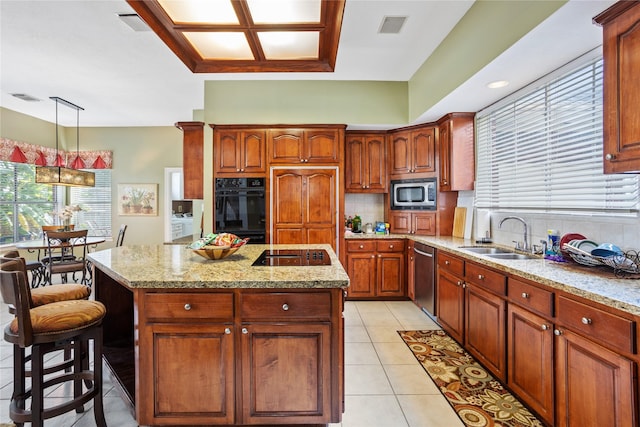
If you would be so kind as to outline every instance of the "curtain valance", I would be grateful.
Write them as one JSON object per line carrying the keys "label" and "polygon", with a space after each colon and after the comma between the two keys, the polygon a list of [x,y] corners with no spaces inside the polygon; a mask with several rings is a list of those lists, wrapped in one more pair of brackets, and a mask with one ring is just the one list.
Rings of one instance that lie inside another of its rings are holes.
{"label": "curtain valance", "polygon": [[0,160],[21,163],[25,163],[40,166],[63,166],[68,168],[83,169],[112,169],[112,151],[105,150],[97,151],[79,151],[76,155],[76,151],[69,151],[57,150],[53,148],[17,141],[6,138],[0,138]]}

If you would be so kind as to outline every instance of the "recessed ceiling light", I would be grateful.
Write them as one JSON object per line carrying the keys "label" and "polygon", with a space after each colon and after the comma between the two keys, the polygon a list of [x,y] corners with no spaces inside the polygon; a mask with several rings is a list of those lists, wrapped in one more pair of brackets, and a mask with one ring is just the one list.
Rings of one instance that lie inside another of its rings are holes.
{"label": "recessed ceiling light", "polygon": [[499,81],[494,81],[487,84],[487,87],[491,89],[495,89],[505,87],[510,84],[509,83],[509,82],[505,80],[497,80]]}

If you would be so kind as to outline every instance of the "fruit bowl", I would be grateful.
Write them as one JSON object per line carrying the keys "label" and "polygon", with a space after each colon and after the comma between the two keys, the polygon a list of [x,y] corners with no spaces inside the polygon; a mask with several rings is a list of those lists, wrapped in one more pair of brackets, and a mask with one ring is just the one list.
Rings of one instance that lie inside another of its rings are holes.
{"label": "fruit bowl", "polygon": [[201,248],[197,249],[193,249],[193,252],[201,256],[206,259],[211,260],[219,260],[227,257],[235,253],[239,249],[247,243],[249,239],[247,238],[239,241],[230,246],[205,245]]}

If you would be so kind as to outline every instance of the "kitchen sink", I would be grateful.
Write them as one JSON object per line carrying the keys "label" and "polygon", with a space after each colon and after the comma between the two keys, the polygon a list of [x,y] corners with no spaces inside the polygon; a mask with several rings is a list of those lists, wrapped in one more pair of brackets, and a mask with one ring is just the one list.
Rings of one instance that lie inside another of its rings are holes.
{"label": "kitchen sink", "polygon": [[488,257],[499,259],[515,260],[538,259],[539,257],[534,255],[521,253],[507,252],[502,252],[504,253],[499,253],[487,254]]}
{"label": "kitchen sink", "polygon": [[460,249],[464,249],[471,252],[481,254],[510,254],[514,252],[506,249],[496,247],[476,246],[461,246]]}

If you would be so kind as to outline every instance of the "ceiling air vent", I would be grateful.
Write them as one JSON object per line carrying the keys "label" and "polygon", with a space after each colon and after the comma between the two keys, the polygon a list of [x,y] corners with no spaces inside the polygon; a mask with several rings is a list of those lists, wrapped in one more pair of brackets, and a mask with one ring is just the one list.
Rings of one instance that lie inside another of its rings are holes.
{"label": "ceiling air vent", "polygon": [[399,33],[407,18],[406,16],[385,16],[382,22],[378,32],[382,34],[395,34]]}
{"label": "ceiling air vent", "polygon": [[38,102],[42,100],[30,95],[22,93],[12,93],[11,96],[15,97],[24,101],[31,102]]}
{"label": "ceiling air vent", "polygon": [[125,24],[135,31],[139,32],[144,31],[150,31],[150,29],[146,23],[142,20],[138,14],[134,13],[121,13],[117,15]]}

